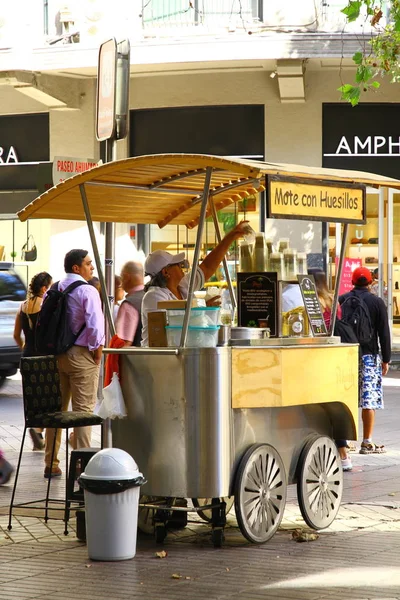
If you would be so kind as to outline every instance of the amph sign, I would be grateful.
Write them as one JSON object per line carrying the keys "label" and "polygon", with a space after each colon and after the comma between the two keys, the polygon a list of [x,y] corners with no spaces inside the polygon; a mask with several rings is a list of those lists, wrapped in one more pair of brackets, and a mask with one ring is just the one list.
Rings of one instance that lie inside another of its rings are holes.
{"label": "amph sign", "polygon": [[324,103],[322,109],[322,129],[323,137],[322,144],[323,166],[331,168],[356,170],[379,174],[399,179],[400,175],[399,161],[400,155],[400,103],[363,103],[354,108],[344,103]]}
{"label": "amph sign", "polygon": [[346,156],[351,157],[394,157],[398,158],[400,155],[400,136],[369,135],[364,137],[356,136],[342,136],[334,153],[324,153],[324,157]]}
{"label": "amph sign", "polygon": [[19,162],[17,153],[14,147],[15,146],[4,147],[0,146],[0,164],[15,164]]}

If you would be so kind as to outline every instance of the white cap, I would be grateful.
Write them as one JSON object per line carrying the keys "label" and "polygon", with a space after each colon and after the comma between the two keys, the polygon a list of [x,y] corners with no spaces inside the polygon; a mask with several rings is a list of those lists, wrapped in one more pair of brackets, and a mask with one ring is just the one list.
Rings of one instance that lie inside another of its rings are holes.
{"label": "white cap", "polygon": [[132,479],[140,475],[137,465],[133,458],[126,452],[117,448],[108,448],[99,451],[91,458],[82,474],[83,479],[100,480],[125,480]]}
{"label": "white cap", "polygon": [[156,250],[150,254],[146,259],[144,266],[144,270],[147,275],[154,276],[158,274],[164,268],[169,265],[177,264],[182,262],[185,260],[186,256],[184,252],[174,255],[166,251],[162,250]]}

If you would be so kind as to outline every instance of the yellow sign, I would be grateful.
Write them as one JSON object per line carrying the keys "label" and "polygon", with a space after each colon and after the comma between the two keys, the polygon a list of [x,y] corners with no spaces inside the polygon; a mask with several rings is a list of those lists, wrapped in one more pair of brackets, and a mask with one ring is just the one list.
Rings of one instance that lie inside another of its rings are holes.
{"label": "yellow sign", "polygon": [[303,180],[277,177],[273,176],[268,178],[268,185],[267,217],[274,217],[313,220],[332,222],[361,223],[365,222],[365,205],[366,201],[365,186],[355,186],[343,184],[339,186],[334,183],[316,182],[312,180]]}

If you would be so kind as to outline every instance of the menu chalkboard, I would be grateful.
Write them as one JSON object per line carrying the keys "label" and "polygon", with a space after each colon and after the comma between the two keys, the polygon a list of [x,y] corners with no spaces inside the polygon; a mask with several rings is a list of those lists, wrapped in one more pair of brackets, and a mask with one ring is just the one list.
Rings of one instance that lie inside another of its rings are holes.
{"label": "menu chalkboard", "polygon": [[313,275],[298,275],[297,278],[298,279],[305,307],[308,317],[311,329],[314,336],[327,335],[327,330],[324,319],[322,314],[315,283]]}
{"label": "menu chalkboard", "polygon": [[277,273],[260,272],[256,273],[249,273],[239,272],[237,275],[238,299],[238,327],[269,327],[271,337],[277,337],[278,333],[278,297],[277,290],[278,286]]}

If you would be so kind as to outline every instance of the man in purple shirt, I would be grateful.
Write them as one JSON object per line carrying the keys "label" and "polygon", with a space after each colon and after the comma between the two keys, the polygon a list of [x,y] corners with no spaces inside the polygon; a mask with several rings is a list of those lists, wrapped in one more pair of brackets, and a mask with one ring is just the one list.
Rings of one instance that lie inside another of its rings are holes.
{"label": "man in purple shirt", "polygon": [[[73,411],[92,412],[95,406],[102,353],[104,342],[104,318],[102,313],[100,296],[96,288],[90,285],[80,285],[70,293],[68,303],[68,317],[71,330],[76,334],[82,329],[73,346],[65,353],[58,356],[58,362],[62,400],[62,410],[66,412],[71,399]],[[86,250],[74,249],[67,253],[64,260],[65,278],[59,281],[58,288],[61,292],[74,282],[79,281],[87,282],[92,278],[94,269],[91,258]],[[55,456],[51,467],[51,454],[54,435],[54,429],[46,429],[45,470],[44,475],[47,479],[52,469],[52,477],[59,476],[63,473],[59,467],[58,453],[61,439],[61,429],[57,433]],[[74,448],[81,448],[90,447],[91,435],[91,427],[81,427],[74,430]]]}

